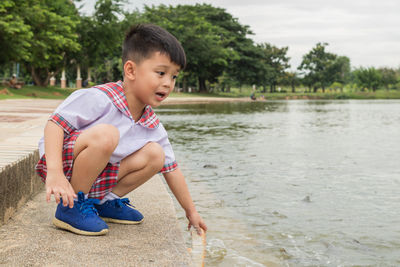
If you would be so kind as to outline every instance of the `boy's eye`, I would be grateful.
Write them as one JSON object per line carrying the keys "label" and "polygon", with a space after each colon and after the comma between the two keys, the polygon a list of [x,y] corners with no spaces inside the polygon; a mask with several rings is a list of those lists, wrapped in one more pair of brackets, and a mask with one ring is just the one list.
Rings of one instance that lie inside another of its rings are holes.
{"label": "boy's eye", "polygon": [[164,76],[165,74],[165,72],[157,72],[160,76]]}
{"label": "boy's eye", "polygon": [[173,78],[174,80],[177,79],[177,75],[174,75]]}

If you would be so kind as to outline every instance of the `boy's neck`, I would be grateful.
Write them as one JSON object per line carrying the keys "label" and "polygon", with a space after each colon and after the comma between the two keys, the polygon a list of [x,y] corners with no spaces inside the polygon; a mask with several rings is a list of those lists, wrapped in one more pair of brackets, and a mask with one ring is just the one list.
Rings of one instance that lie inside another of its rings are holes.
{"label": "boy's neck", "polygon": [[128,89],[123,86],[126,98],[127,98],[128,108],[135,122],[137,122],[141,117],[143,113],[144,109],[146,105],[137,100],[135,96]]}

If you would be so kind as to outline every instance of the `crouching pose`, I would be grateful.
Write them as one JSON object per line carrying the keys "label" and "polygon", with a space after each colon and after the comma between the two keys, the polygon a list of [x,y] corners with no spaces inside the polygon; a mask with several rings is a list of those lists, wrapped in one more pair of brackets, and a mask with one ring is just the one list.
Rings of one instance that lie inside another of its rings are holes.
{"label": "crouching pose", "polygon": [[46,185],[46,197],[49,202],[52,193],[58,205],[53,223],[58,227],[78,234],[89,235],[101,235],[108,232],[107,222],[130,224],[142,223],[143,215],[131,205],[129,198],[121,198],[140,186],[158,172],[163,173],[169,187],[186,213],[190,226],[206,231],[207,227],[195,208],[183,175],[178,167],[166,131],[151,107],[157,107],[173,90],[177,76],[186,63],[185,55],[182,47],[175,37],[160,27],[149,24],[135,25],[126,35],[123,45],[122,57],[124,77],[122,81],[95,86],[91,88],[78,90],[73,93],[56,109],[45,126],[44,136],[39,142],[40,160],[35,169]]}

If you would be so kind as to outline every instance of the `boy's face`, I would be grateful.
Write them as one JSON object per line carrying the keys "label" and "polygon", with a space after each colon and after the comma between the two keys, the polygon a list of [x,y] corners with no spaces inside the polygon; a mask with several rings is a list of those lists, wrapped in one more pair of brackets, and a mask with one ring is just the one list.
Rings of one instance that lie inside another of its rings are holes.
{"label": "boy's face", "polygon": [[177,75],[179,74],[180,67],[176,64],[172,62],[168,56],[159,52],[155,52],[150,58],[145,59],[135,66],[134,77],[132,84],[132,91],[136,99],[142,104],[156,107],[160,105],[161,101],[167,98],[174,88]]}

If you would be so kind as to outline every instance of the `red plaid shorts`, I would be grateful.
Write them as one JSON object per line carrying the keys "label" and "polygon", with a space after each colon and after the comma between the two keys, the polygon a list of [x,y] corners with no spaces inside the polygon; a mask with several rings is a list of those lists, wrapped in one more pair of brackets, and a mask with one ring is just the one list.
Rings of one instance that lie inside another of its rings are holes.
{"label": "red plaid shorts", "polygon": [[[104,170],[102,171],[96,179],[89,193],[89,198],[103,199],[106,194],[117,184],[117,178],[120,162],[115,163],[108,163]],[[69,181],[72,175],[73,163],[73,151],[76,140],[81,132],[82,131],[74,131],[67,135],[67,134],[64,135],[63,150],[63,169],[65,176]],[[45,155],[44,154],[35,167],[36,171],[41,178],[44,183],[46,180],[47,172],[47,168]]]}

